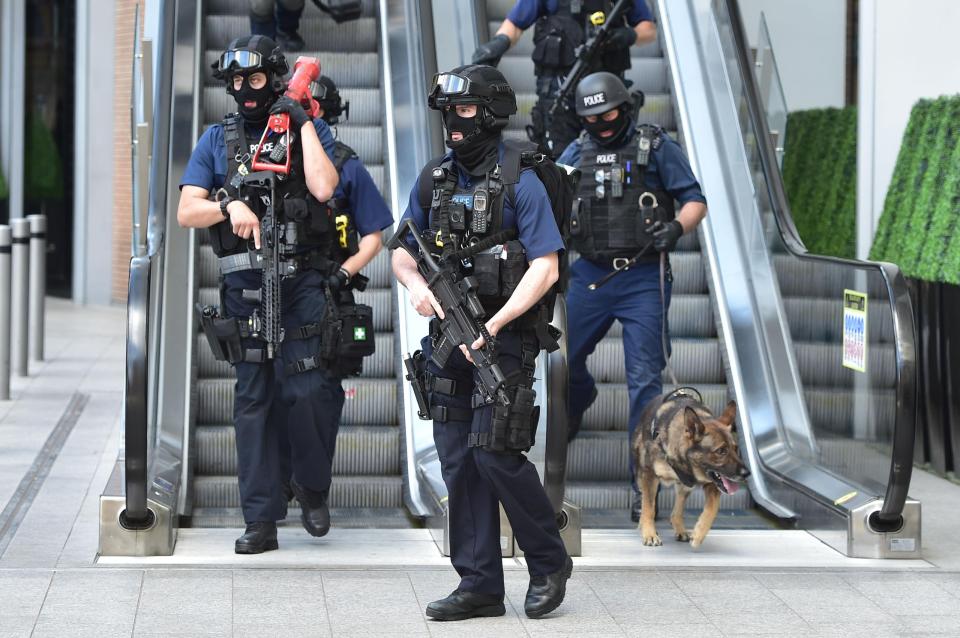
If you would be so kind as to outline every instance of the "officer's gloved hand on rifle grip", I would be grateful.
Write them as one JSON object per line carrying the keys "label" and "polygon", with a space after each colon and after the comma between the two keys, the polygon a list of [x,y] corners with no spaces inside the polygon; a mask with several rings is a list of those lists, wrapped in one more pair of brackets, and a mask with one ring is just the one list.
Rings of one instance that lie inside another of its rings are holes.
{"label": "officer's gloved hand on rifle grip", "polygon": [[349,284],[351,277],[347,270],[341,267],[334,273],[328,276],[328,287],[331,293],[336,293],[342,290]]}
{"label": "officer's gloved hand on rifle grip", "polygon": [[504,34],[499,34],[489,41],[481,45],[475,50],[472,60],[473,64],[487,64],[493,66],[497,66],[500,60],[510,47],[511,43],[509,37]]}
{"label": "officer's gloved hand on rifle grip", "polygon": [[288,113],[291,121],[295,126],[295,130],[299,130],[305,124],[311,122],[311,119],[302,106],[295,100],[285,95],[281,95],[276,101],[270,110],[270,114]]}
{"label": "officer's gloved hand on rifle grip", "polygon": [[609,49],[622,49],[631,47],[636,42],[637,34],[633,28],[626,26],[611,28],[604,46]]}
{"label": "officer's gloved hand on rifle grip", "polygon": [[670,252],[675,248],[684,231],[680,222],[675,219],[665,223],[657,223],[648,231],[653,237],[653,247],[660,252]]}

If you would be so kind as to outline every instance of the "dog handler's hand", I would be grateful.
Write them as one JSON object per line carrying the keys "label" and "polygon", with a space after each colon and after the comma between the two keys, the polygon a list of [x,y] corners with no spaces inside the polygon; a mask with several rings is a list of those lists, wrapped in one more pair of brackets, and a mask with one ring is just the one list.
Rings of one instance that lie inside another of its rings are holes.
{"label": "dog handler's hand", "polygon": [[242,201],[238,200],[234,200],[229,203],[227,207],[230,221],[234,234],[244,239],[254,238],[255,249],[261,249],[260,225],[260,221],[256,214]]}
{"label": "dog handler's hand", "polygon": [[431,317],[435,315],[441,319],[444,319],[444,313],[439,303],[425,282],[418,282],[409,289],[411,304],[420,315],[426,317]]}

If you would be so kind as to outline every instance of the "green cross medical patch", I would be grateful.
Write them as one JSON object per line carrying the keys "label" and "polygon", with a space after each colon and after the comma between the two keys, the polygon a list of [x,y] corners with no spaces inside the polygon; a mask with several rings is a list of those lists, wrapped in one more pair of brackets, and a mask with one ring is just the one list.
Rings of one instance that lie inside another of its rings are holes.
{"label": "green cross medical patch", "polygon": [[354,341],[367,341],[367,335],[365,327],[358,326],[353,328],[353,337]]}

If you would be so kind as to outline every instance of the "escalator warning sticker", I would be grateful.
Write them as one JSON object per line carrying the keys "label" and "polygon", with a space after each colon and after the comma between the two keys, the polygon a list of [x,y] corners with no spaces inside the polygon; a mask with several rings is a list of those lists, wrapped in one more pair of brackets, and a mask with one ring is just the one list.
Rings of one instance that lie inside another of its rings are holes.
{"label": "escalator warning sticker", "polygon": [[843,325],[843,366],[861,372],[866,372],[867,348],[867,295],[856,291],[844,290]]}

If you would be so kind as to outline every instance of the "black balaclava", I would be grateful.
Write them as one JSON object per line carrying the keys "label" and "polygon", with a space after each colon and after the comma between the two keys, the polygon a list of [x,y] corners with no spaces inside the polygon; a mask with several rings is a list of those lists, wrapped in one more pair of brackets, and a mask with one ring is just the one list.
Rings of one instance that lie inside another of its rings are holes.
{"label": "black balaclava", "polygon": [[[619,116],[614,120],[609,122],[602,119],[602,115],[597,117],[597,121],[592,123],[582,119],[582,123],[585,129],[599,145],[606,147],[611,147],[620,146],[625,143],[631,128],[632,119],[628,114],[624,108],[618,106]],[[608,138],[601,137],[601,133],[609,130],[613,130],[614,134]]]}
{"label": "black balaclava", "polygon": [[[238,111],[245,121],[252,124],[259,124],[265,122],[269,114],[270,109],[277,98],[271,73],[267,72],[267,83],[259,89],[252,89],[249,84],[249,74],[239,74],[244,78],[240,90],[233,89],[232,76],[229,80],[229,92],[237,102]],[[254,102],[255,106],[247,106],[246,102]],[[264,72],[260,70],[255,72]]]}
{"label": "black balaclava", "polygon": [[[498,149],[501,138],[500,131],[496,129],[491,130],[485,126],[484,120],[488,119],[483,106],[478,106],[477,115],[471,118],[462,118],[456,112],[455,107],[451,107],[443,112],[443,119],[446,132],[445,144],[453,150],[457,162],[471,175],[484,175],[495,166],[498,160]],[[462,140],[454,142],[451,138],[453,132],[460,132],[463,136]]]}

